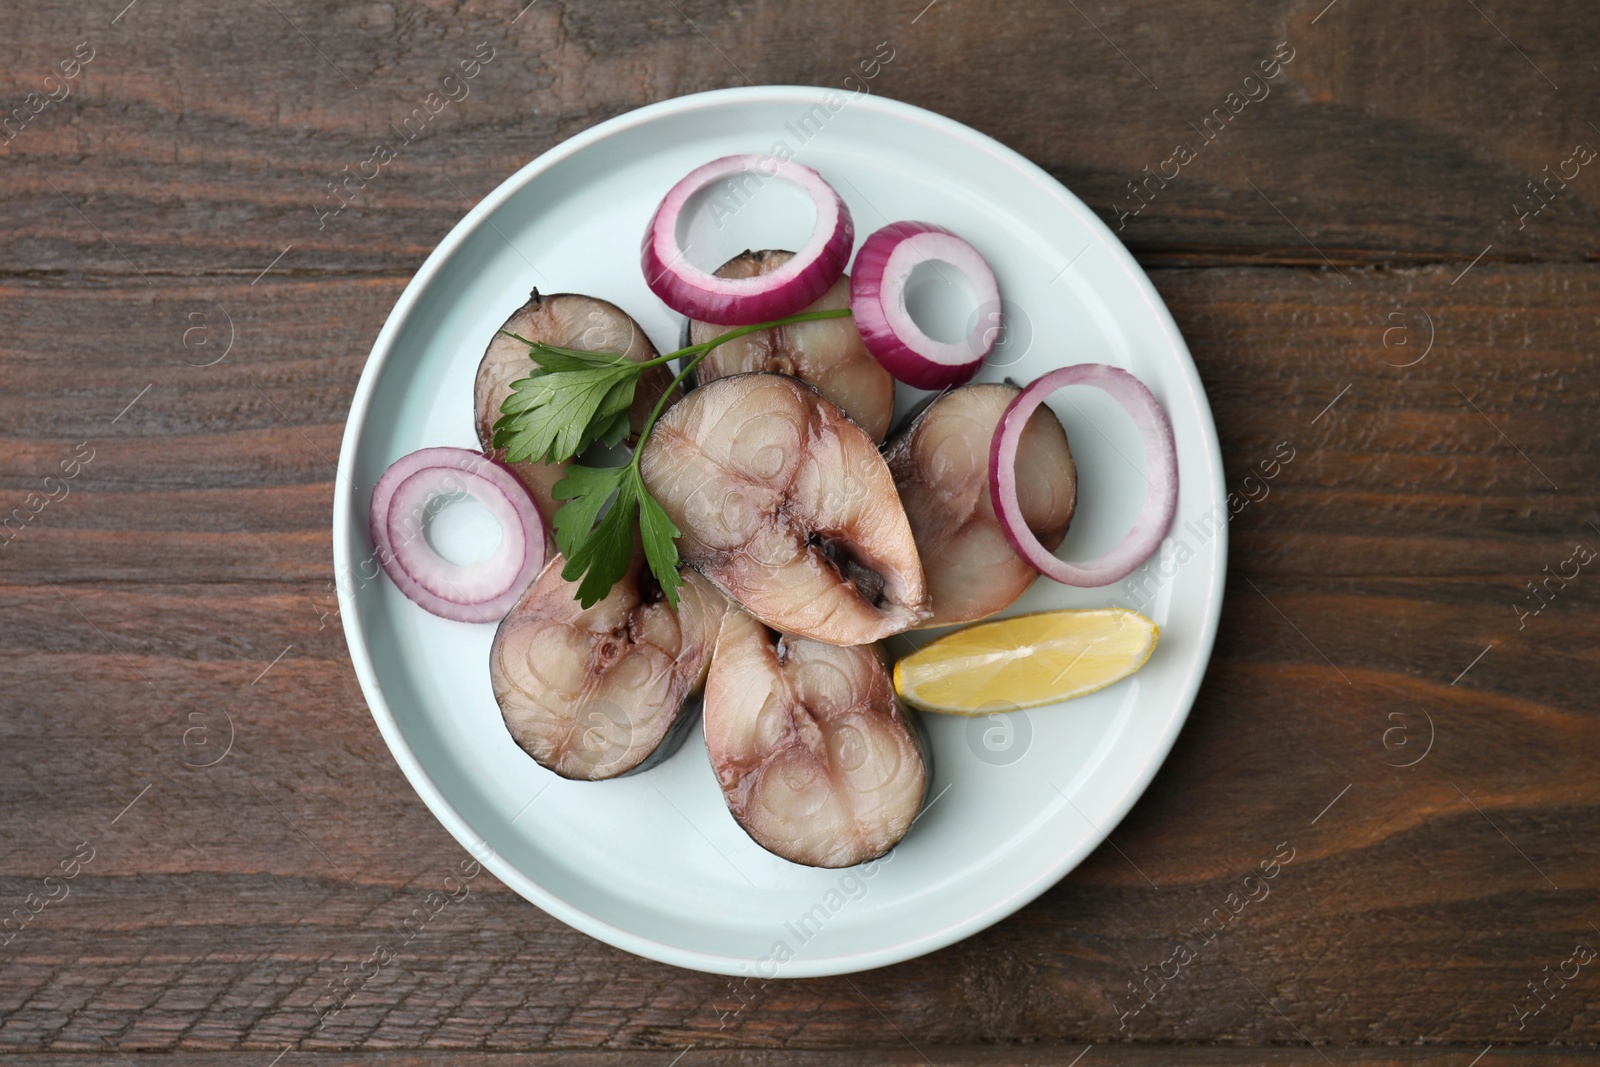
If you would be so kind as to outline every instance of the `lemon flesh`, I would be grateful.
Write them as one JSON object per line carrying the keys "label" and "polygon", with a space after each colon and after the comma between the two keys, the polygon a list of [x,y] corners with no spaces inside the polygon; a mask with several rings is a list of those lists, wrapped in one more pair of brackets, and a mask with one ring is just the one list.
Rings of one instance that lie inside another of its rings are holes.
{"label": "lemon flesh", "polygon": [[1118,608],[1039,612],[976,624],[940,637],[900,660],[892,671],[896,693],[908,704],[928,712],[971,716],[1042,706],[1095,692],[1138,671],[1151,655],[1160,634],[1156,623],[1135,612]]}

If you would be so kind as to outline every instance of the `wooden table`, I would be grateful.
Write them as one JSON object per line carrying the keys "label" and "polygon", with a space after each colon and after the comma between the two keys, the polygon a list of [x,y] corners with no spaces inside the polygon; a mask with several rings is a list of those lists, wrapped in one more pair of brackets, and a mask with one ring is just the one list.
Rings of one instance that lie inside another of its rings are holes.
{"label": "wooden table", "polygon": [[[0,277],[0,511],[15,515],[0,553],[0,903],[50,899],[0,951],[0,1063],[423,1064],[763,1064],[1570,1063],[1600,1040],[1600,935],[1600,543],[1598,165],[1584,158],[1600,140],[1600,8],[1551,0],[1328,0],[806,3],[634,0],[208,4],[187,0],[40,0],[5,12]],[[844,86],[846,80],[966,121],[1039,162],[1102,214],[1148,269],[1190,343],[1216,413],[1230,487],[1242,495],[1217,651],[1187,727],[1148,794],[1089,861],[1014,918],[933,956],[850,978],[775,983],[742,1007],[728,980],[642,961],[567,929],[486,876],[323,1028],[314,1011],[463,857],[395,768],[356,688],[331,590],[330,507],[341,429],[366,352],[407,279],[452,224],[511,171],[574,132],[655,99],[752,81]],[[1172,945],[1284,842],[1294,855],[1273,888],[1168,983]],[[330,190],[443,87],[446,73],[492,48],[492,58],[338,214]]]}

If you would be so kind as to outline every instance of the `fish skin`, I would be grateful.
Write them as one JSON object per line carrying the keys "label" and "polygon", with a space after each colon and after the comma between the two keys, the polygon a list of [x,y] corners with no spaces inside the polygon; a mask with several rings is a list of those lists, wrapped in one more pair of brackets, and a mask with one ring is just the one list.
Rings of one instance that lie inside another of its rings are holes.
{"label": "fish skin", "polygon": [[[517,309],[493,335],[479,364],[474,383],[474,424],[481,447],[492,459],[504,461],[504,453],[493,446],[493,426],[501,416],[501,405],[512,392],[512,384],[536,370],[526,345],[502,333],[501,329],[529,340],[576,350],[622,352],[637,363],[657,357],[658,353],[640,325],[612,303],[598,298],[568,293],[542,295],[534,288],[527,303]],[[530,492],[548,529],[559,502],[552,497],[553,486],[566,475],[567,462],[526,461],[505,464]],[[630,411],[630,425],[637,434],[656,401],[670,385],[672,376],[665,366],[645,371],[638,384]],[[554,540],[547,537],[547,543],[553,551]]]}
{"label": "fish skin", "polygon": [[[886,460],[909,521],[927,579],[933,612],[918,627],[950,626],[992,616],[1016,601],[1040,573],[1011,547],[996,517],[988,477],[989,448],[1004,409],[1021,390],[1008,384],[983,383],[961,387],[936,397],[887,445]],[[1063,541],[1076,505],[1076,470],[1064,429],[1048,407],[1041,406],[1029,419],[1018,447],[1018,500],[1030,530],[1052,552]]]}
{"label": "fish skin", "polygon": [[697,573],[685,572],[676,611],[656,592],[642,553],[637,547],[629,571],[600,602],[584,610],[574,597],[578,585],[560,577],[566,559],[556,554],[500,625],[490,651],[490,675],[494,694],[512,738],[541,765],[565,778],[583,780],[614,778],[650,766],[658,751],[672,746],[684,715],[693,715],[693,697],[704,683],[726,599]]}
{"label": "fish skin", "polygon": [[[788,374],[812,386],[836,404],[879,445],[884,441],[892,421],[895,401],[895,379],[869,354],[852,317],[777,326],[732,340],[712,350],[695,369],[694,377],[700,384],[741,373],[764,372]],[[721,278],[748,278],[772,272],[790,260],[794,253],[780,250],[747,251],[731,259],[715,273]],[[849,277],[847,273],[804,311],[835,310],[850,307]],[[685,328],[685,345],[704,343],[732,328],[690,319]]]}
{"label": "fish skin", "polygon": [[748,614],[732,606],[724,616],[705,692],[704,725],[708,753],[731,814],[756,844],[791,862],[816,867],[847,868],[883,855],[906,835],[923,802],[931,775],[907,711],[897,702],[880,650],[875,646],[842,647],[773,632]]}
{"label": "fish skin", "polygon": [[719,379],[697,389],[667,410],[645,443],[640,467],[646,486],[682,533],[678,543],[682,559],[746,609],[775,629],[835,645],[864,645],[914,626],[927,614],[925,577],[912,534],[888,469],[870,438],[830,401],[794,378],[759,372]]}

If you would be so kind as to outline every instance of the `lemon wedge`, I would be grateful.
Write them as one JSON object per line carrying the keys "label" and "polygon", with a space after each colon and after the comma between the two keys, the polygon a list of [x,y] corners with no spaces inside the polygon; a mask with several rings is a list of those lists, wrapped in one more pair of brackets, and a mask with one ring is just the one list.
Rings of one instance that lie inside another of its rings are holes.
{"label": "lemon wedge", "polygon": [[1046,705],[1094,692],[1137,672],[1149,658],[1160,636],[1156,623],[1133,611],[1117,608],[1032,613],[969,626],[934,640],[896,663],[893,673],[894,688],[902,700],[916,708],[933,713],[974,716]]}

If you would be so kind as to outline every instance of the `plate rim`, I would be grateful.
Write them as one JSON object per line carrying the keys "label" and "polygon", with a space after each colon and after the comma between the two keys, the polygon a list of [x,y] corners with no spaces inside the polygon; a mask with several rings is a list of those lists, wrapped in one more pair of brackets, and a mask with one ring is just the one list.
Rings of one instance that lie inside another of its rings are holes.
{"label": "plate rim", "polygon": [[[334,578],[340,603],[343,632],[359,686],[392,757],[431,813],[462,846],[517,894],[570,927],[620,949],[654,961],[709,973],[750,976],[753,959],[678,946],[620,927],[557,897],[497,853],[448,799],[423,766],[388,705],[351,588],[351,527],[363,525],[352,480],[342,469],[356,453],[378,383],[398,336],[441,268],[496,210],[542,173],[603,140],[677,113],[744,104],[783,102],[820,104],[842,90],[822,86],[762,85],[717,89],[658,101],[609,118],[556,144],[511,174],[467,211],[423,261],[391,309],[368,355],[352,398],[341,440],[332,516]],[[1208,583],[1204,628],[1195,646],[1196,665],[1184,683],[1170,728],[1140,769],[1106,807],[1110,814],[1076,847],[1067,850],[1035,878],[955,923],[863,951],[788,960],[773,979],[834,976],[900,963],[954,944],[1012,915],[1060,881],[1103,843],[1146,791],[1181,734],[1209,666],[1219,626],[1229,554],[1228,525],[1221,524],[1214,542],[1219,562]],[[1187,344],[1147,273],[1101,218],[1051,174],[1015,150],[962,122],[912,104],[875,93],[846,105],[876,110],[888,118],[925,124],[996,157],[1039,184],[1087,227],[1093,239],[1128,268],[1137,292],[1191,374],[1200,398],[1199,428],[1210,446],[1204,460],[1210,483],[1220,491],[1226,486],[1211,402]]]}

